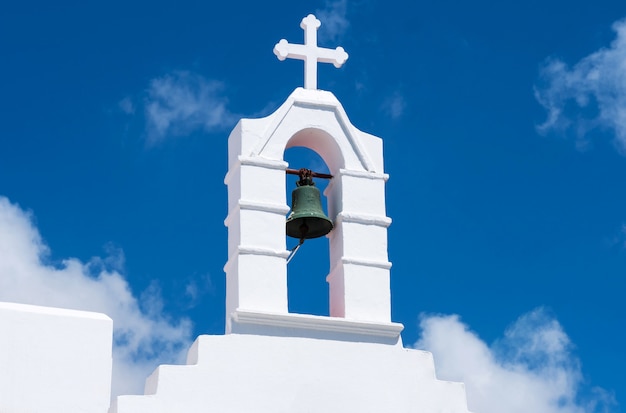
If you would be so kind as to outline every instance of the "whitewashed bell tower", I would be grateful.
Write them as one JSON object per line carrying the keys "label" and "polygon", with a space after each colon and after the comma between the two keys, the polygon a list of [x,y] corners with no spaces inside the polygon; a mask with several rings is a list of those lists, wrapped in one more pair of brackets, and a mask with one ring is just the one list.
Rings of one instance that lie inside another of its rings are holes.
{"label": "whitewashed bell tower", "polygon": [[[252,318],[259,317],[264,324],[272,323],[272,315],[281,315],[280,321],[287,315],[287,279],[285,229],[285,216],[289,211],[285,196],[285,171],[289,165],[282,159],[286,149],[295,146],[306,147],[318,153],[326,163],[333,178],[325,191],[328,201],[330,219],[334,222],[334,229],[330,234],[330,270],[327,278],[330,290],[330,317],[378,324],[381,329],[399,334],[402,325],[391,323],[389,270],[391,266],[387,254],[387,228],[391,222],[385,212],[385,182],[388,176],[384,172],[381,139],[358,130],[350,122],[342,106],[332,93],[316,89],[316,66],[318,61],[334,63],[338,68],[349,57],[342,48],[326,49],[317,47],[315,34],[320,23],[312,14],[301,20],[306,34],[304,45],[293,45],[282,39],[273,50],[279,58],[299,58],[305,60],[305,88],[297,88],[276,112],[264,119],[242,119],[229,137],[229,171],[225,181],[228,186],[229,210],[226,222],[228,229],[229,256],[225,271],[227,275],[227,332],[238,331],[238,324],[253,322]],[[297,323],[313,320],[292,315],[290,322]],[[316,316],[316,323],[330,322]]]}
{"label": "whitewashed bell tower", "polygon": [[[342,106],[332,93],[316,89],[317,62],[332,63],[339,68],[349,57],[342,48],[328,49],[318,47],[316,34],[321,22],[311,14],[301,21],[306,37],[303,45],[291,44],[282,39],[273,49],[279,59],[296,58],[305,61],[305,88],[297,88],[273,114],[261,119],[242,119],[229,136],[228,149],[229,164],[225,182],[228,187],[228,259],[226,265],[226,334],[217,336],[200,335],[190,349],[185,366],[160,366],[146,381],[145,396],[119,396],[110,413],[219,412],[223,413],[370,412],[468,413],[463,384],[436,380],[432,355],[427,352],[403,348],[400,334],[404,326],[391,320],[390,269],[387,252],[387,229],[391,222],[385,211],[385,184],[388,177],[384,172],[382,139],[358,130],[351,124]],[[285,150],[295,146],[310,148],[321,156],[333,177],[325,191],[328,201],[328,214],[335,227],[329,234],[330,266],[327,278],[330,294],[330,317],[289,313],[288,306],[285,219],[290,209],[286,203]]]}

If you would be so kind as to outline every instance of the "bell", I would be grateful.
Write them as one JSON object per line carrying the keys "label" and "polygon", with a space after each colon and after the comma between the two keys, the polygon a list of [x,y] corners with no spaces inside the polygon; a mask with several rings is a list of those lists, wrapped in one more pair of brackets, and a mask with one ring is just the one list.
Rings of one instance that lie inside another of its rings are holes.
{"label": "bell", "polygon": [[310,178],[301,179],[297,184],[297,188],[292,191],[292,210],[287,219],[286,224],[286,232],[288,236],[302,240],[321,237],[329,233],[333,228],[333,223],[324,213],[322,209],[319,189],[314,184]]}

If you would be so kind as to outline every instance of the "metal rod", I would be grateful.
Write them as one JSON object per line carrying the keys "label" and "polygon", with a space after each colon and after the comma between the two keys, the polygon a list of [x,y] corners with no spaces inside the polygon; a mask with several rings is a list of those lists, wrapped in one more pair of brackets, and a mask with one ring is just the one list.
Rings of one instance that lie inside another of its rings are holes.
{"label": "metal rod", "polygon": [[291,261],[295,254],[303,244],[304,243],[304,239],[301,239],[299,243],[292,249],[286,261],[286,264],[289,264],[290,260]]}
{"label": "metal rod", "polygon": [[[311,171],[311,177],[327,179],[329,179],[333,178],[333,175],[321,173],[319,173]],[[291,169],[287,169],[285,170],[286,174],[299,175],[301,174],[301,170]]]}

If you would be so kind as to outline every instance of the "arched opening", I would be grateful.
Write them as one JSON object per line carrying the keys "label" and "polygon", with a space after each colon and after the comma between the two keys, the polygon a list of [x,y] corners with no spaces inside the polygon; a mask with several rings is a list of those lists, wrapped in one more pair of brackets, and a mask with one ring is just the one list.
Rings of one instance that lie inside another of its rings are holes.
{"label": "arched opening", "polygon": [[[329,269],[329,240],[326,236],[307,240],[297,251],[287,266],[288,311],[294,313],[329,316],[329,289],[326,280]],[[314,151],[304,147],[295,146],[287,149],[284,154],[284,159],[289,165],[290,169],[306,168],[315,172],[329,174],[329,170],[323,159]],[[292,192],[296,187],[298,176],[286,174],[286,198],[290,208],[292,205]],[[315,186],[320,190],[322,205],[325,214],[328,215],[327,199],[323,194],[326,187],[329,183],[329,179],[314,178]],[[291,250],[298,245],[299,239],[287,237],[287,249]]]}

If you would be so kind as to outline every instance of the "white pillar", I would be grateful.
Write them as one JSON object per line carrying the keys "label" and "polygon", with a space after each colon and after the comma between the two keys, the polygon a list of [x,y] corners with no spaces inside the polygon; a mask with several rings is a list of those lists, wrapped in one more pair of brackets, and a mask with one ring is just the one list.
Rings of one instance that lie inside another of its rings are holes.
{"label": "white pillar", "polygon": [[[286,263],[285,216],[289,210],[285,200],[285,175],[286,163],[266,160],[256,157],[247,158],[237,156],[229,171],[225,181],[228,186],[229,212],[225,223],[228,228],[228,261],[225,266],[227,295],[226,302],[227,332],[230,332],[230,315],[238,309],[250,311],[281,313],[288,313]],[[240,139],[236,132],[232,139]]]}
{"label": "white pillar", "polygon": [[385,215],[384,185],[388,175],[375,173],[366,173],[359,171],[340,170],[326,190],[329,198],[333,199],[331,213],[335,217],[335,229],[330,236],[330,262],[331,270],[327,279],[330,289],[330,316],[343,317],[350,319],[386,322],[391,322],[390,271],[391,264],[388,260],[387,247],[387,228],[392,221]]}

